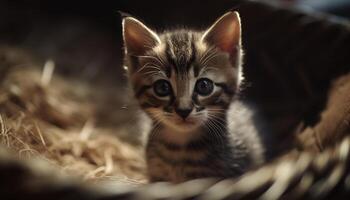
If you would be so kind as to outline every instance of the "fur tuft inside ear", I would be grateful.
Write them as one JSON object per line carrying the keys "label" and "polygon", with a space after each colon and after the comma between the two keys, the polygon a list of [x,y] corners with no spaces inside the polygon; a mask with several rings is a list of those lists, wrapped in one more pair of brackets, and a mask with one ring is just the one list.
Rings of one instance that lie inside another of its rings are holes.
{"label": "fur tuft inside ear", "polygon": [[132,17],[125,17],[122,22],[124,43],[126,54],[133,55],[142,55],[148,50],[151,48],[155,47],[156,45],[160,44],[160,40],[157,34],[150,29],[141,22],[138,20]]}
{"label": "fur tuft inside ear", "polygon": [[239,13],[237,12],[228,12],[222,16],[203,34],[202,38],[202,42],[212,45],[216,47],[222,51],[229,53],[231,56],[235,53],[237,53],[237,49],[239,49],[241,44],[241,27]]}

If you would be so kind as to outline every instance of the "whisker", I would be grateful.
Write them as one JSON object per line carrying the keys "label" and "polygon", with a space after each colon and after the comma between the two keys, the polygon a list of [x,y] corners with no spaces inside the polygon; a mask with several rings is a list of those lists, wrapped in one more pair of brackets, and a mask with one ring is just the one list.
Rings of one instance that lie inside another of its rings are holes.
{"label": "whisker", "polygon": [[136,73],[142,72],[141,71],[146,69],[149,68],[156,68],[158,70],[162,70],[153,64],[149,62],[147,63],[145,63],[141,68],[136,71]]}
{"label": "whisker", "polygon": [[164,59],[160,56],[156,56],[146,55],[142,55],[144,56],[139,56],[137,57],[146,58],[150,58],[156,61],[161,65],[166,66]]}
{"label": "whisker", "polygon": [[201,63],[204,65],[213,58],[217,56],[217,50],[214,48],[210,48],[209,50],[208,48],[208,53],[204,55],[206,56],[203,57],[203,59],[201,59]]}
{"label": "whisker", "polygon": [[213,121],[209,120],[208,121],[208,125],[210,126],[208,126],[210,130],[209,132],[220,145],[223,144],[222,138],[220,133],[220,129],[218,129],[218,128]]}
{"label": "whisker", "polygon": [[211,53],[214,48],[212,47],[208,49],[207,49],[202,56],[199,61],[201,64],[204,58],[205,59],[209,53]]}

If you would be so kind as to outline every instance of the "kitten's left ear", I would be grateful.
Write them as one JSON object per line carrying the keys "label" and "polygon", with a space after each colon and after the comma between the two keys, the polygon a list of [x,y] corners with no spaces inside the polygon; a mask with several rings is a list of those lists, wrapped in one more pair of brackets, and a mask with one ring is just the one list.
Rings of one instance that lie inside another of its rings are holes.
{"label": "kitten's left ear", "polygon": [[124,44],[126,49],[126,54],[135,55],[142,55],[148,50],[154,47],[161,42],[157,34],[141,22],[138,20],[132,17],[124,17],[122,23]]}
{"label": "kitten's left ear", "polygon": [[230,54],[230,56],[236,55],[237,51],[240,47],[241,43],[241,29],[240,18],[238,12],[228,12],[222,16],[204,33],[202,37],[202,41],[208,44],[216,47],[221,50]]}

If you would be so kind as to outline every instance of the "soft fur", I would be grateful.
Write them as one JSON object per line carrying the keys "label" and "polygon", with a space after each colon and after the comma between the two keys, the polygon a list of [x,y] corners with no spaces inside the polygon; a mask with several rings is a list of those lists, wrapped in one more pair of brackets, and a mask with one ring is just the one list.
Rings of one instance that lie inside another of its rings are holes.
{"label": "soft fur", "polygon": [[[127,69],[129,80],[140,106],[150,119],[151,123],[147,138],[146,155],[149,175],[151,181],[163,181],[180,182],[195,178],[210,177],[218,177],[222,178],[236,176],[241,174],[251,167],[263,162],[263,150],[257,130],[252,120],[253,114],[245,105],[236,98],[242,79],[242,69],[241,30],[239,14],[235,12],[228,12],[217,20],[207,31],[199,32],[184,29],[170,31],[158,34],[147,27],[135,18],[127,17],[123,19],[123,32],[125,48],[125,65]],[[161,79],[161,92],[170,90],[167,95],[160,95],[155,85]],[[211,93],[203,95],[203,91]]]}

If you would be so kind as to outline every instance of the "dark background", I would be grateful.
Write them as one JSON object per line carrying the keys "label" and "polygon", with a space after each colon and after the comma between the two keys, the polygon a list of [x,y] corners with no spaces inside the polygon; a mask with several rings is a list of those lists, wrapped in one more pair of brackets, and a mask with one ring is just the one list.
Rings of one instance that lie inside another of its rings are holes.
{"label": "dark background", "polygon": [[[63,66],[71,65],[78,70],[84,68],[91,77],[96,77],[96,71],[88,72],[98,65],[99,71],[114,70],[118,74],[121,61],[121,21],[118,11],[126,12],[140,19],[150,26],[159,31],[169,28],[180,27],[184,26],[193,28],[204,29],[218,17],[228,10],[238,7],[245,1],[229,0],[206,1],[196,0],[159,1],[151,0],[147,1],[129,0],[101,1],[84,1],[80,0],[70,1],[66,0],[54,1],[39,0],[17,1],[1,1],[0,2],[0,40],[1,44],[20,45],[35,52],[44,59],[51,58]],[[272,0],[271,2],[279,2],[290,7],[300,7],[332,13],[344,17],[349,17],[350,1],[346,0],[316,0],[282,1]],[[73,67],[65,71],[74,71]]]}
{"label": "dark background", "polygon": [[[310,126],[318,120],[319,114],[325,105],[327,93],[332,79],[346,73],[350,68],[343,63],[349,63],[343,49],[335,48],[341,43],[343,47],[350,47],[350,40],[342,37],[344,19],[350,17],[350,0],[311,0],[289,1],[268,1],[272,7],[253,2],[240,0],[224,0],[206,1],[200,0],[150,1],[123,0],[107,1],[27,0],[29,1],[0,1],[0,45],[14,46],[27,50],[43,61],[53,59],[57,66],[57,72],[69,77],[78,77],[92,82],[97,81],[102,81],[122,86],[126,83],[122,68],[121,18],[118,11],[126,12],[140,19],[159,32],[167,28],[188,27],[199,29],[205,29],[218,17],[230,9],[240,10],[243,23],[243,43],[246,54],[244,71],[247,80],[243,97],[257,107],[268,121],[272,131],[285,141],[289,140],[288,133],[292,133],[301,121]],[[315,14],[314,11],[332,14],[332,17]],[[324,19],[334,20],[335,24],[324,23]]]}

